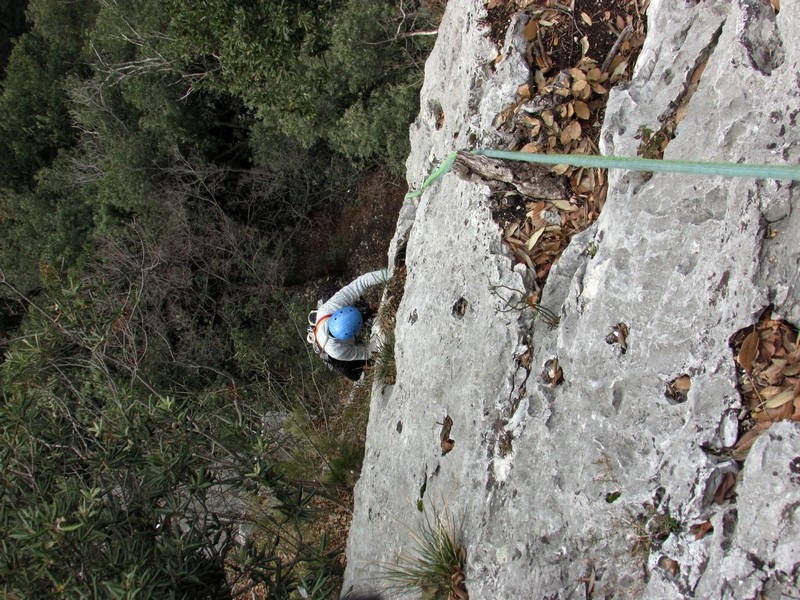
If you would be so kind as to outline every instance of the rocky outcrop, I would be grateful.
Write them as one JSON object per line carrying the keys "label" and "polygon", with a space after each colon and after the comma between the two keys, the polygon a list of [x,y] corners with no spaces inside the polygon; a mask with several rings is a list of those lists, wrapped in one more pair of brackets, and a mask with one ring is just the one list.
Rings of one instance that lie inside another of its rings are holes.
{"label": "rocky outcrop", "polygon": [[[742,468],[725,450],[736,442],[741,401],[730,337],[754,322],[767,306],[790,323],[800,324],[800,292],[797,288],[800,236],[796,183],[610,171],[608,199],[598,223],[574,238],[552,271],[541,302],[562,317],[558,328],[534,319],[530,309],[509,310],[508,301],[521,299],[525,284],[491,217],[488,188],[448,175],[403,208],[391,252],[404,248],[408,282],[396,321],[397,384],[374,389],[364,461],[348,546],[345,592],[381,587],[380,566],[408,548],[421,508],[445,507],[462,518],[467,557],[466,584],[472,598],[586,598],[590,582],[594,598],[771,597],[796,594],[800,580],[800,423],[778,422],[757,440]],[[647,16],[649,32],[630,85],[611,91],[601,141],[603,154],[635,156],[640,126],[657,130],[663,117],[680,105],[698,65],[707,63],[664,158],[757,163],[798,163],[800,141],[796,123],[800,108],[800,6],[786,0],[778,14],[760,0],[651,0]],[[481,1],[451,0],[425,73],[421,113],[413,128],[407,178],[412,189],[452,150],[503,145],[491,122],[530,75],[511,38],[495,71],[493,47],[481,33]],[[678,401],[665,396],[665,385],[681,374],[691,379],[689,392]],[[555,357],[564,373],[560,386],[544,382],[540,372]],[[453,450],[442,456],[440,433],[444,416],[452,418]],[[728,472],[738,476],[733,498],[714,498]],[[626,351],[606,338],[619,323],[627,326]]]}

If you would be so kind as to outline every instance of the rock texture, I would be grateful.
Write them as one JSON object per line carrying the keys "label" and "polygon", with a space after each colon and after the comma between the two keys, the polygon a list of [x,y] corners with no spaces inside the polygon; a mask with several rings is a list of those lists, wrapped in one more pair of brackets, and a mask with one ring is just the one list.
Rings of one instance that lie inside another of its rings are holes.
{"label": "rock texture", "polygon": [[[487,187],[448,175],[403,209],[389,258],[404,248],[408,277],[396,324],[397,384],[374,389],[363,467],[348,546],[345,593],[381,588],[380,565],[409,550],[420,503],[426,512],[445,507],[462,519],[468,563],[466,584],[472,598],[585,598],[592,578],[592,598],[797,598],[800,579],[800,423],[779,422],[757,441],[742,469],[734,500],[718,504],[713,496],[726,473],[739,473],[740,465],[724,456],[736,439],[740,402],[730,337],[753,323],[767,305],[796,326],[800,321],[800,292],[797,288],[800,235],[796,183],[611,171],[608,200],[597,224],[574,239],[550,274],[542,303],[562,316],[558,328],[533,320],[531,311],[507,311],[507,299],[520,299],[525,284],[490,215]],[[797,0],[784,0],[778,16],[761,0],[651,0],[647,15],[649,32],[630,85],[611,91],[601,142],[604,154],[636,155],[638,127],[659,128],[659,119],[681,101],[696,65],[709,61],[665,158],[797,164],[800,142],[796,123],[800,108],[800,6]],[[481,32],[482,1],[451,0],[425,73],[420,116],[413,127],[407,178],[414,189],[451,150],[504,145],[491,122],[530,75],[510,31],[502,62],[493,70],[494,49]],[[684,403],[664,396],[666,382],[685,373],[693,382]],[[543,382],[540,371],[553,356],[559,359],[565,381],[556,387]],[[452,417],[454,449],[443,457],[439,437],[444,416]],[[619,322],[628,326],[627,352],[605,340]],[[690,527],[708,521],[714,530],[698,540]]]}

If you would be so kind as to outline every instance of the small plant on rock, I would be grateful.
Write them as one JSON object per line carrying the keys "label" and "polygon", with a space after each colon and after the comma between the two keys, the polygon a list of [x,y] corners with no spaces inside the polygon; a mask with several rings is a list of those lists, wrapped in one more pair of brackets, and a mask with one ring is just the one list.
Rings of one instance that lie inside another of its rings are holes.
{"label": "small plant on rock", "polygon": [[396,381],[395,344],[395,338],[394,331],[390,331],[385,334],[383,342],[377,355],[374,362],[374,373],[377,380],[386,385],[393,385]]}
{"label": "small plant on rock", "polygon": [[387,283],[385,295],[377,315],[377,322],[383,337],[382,345],[375,359],[373,371],[377,380],[386,385],[394,384],[396,380],[395,345],[396,314],[404,292],[406,276],[405,266],[401,264],[397,266],[392,276]]}
{"label": "small plant on rock", "polygon": [[681,523],[667,511],[663,512],[658,511],[653,505],[644,505],[645,513],[634,515],[632,519],[626,522],[631,526],[634,536],[634,543],[632,549],[633,554],[641,554],[645,557],[654,549],[660,548],[670,534],[678,534],[681,530]]}
{"label": "small plant on rock", "polygon": [[400,593],[421,590],[425,599],[436,600],[469,600],[469,594],[465,586],[466,550],[463,544],[463,534],[462,523],[456,523],[448,510],[439,513],[434,506],[432,514],[426,513],[420,523],[418,531],[412,531],[411,535],[415,546],[411,554],[401,554],[396,564],[383,564],[383,577],[388,583],[386,590]]}

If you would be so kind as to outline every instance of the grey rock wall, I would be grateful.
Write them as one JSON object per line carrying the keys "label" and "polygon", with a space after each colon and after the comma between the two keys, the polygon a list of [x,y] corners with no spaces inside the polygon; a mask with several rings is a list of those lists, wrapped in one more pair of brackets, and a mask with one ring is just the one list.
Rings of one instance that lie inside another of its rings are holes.
{"label": "grey rock wall", "polygon": [[[553,270],[542,303],[562,315],[556,328],[532,320],[530,311],[505,311],[505,301],[524,285],[489,211],[488,189],[448,175],[403,209],[390,253],[406,245],[407,285],[397,318],[397,384],[374,389],[363,467],[347,551],[346,592],[380,588],[380,565],[409,550],[423,485],[425,510],[446,508],[463,518],[468,559],[467,586],[472,598],[587,598],[585,575],[595,571],[593,598],[714,598],[797,597],[800,580],[800,424],[779,422],[758,440],[745,463],[734,501],[716,504],[713,495],[724,475],[740,469],[723,451],[736,441],[740,403],[730,338],[772,304],[778,316],[800,324],[800,293],[797,289],[800,227],[795,184],[783,182],[611,171],[608,200],[597,224],[574,239]],[[709,62],[664,158],[797,164],[800,148],[799,2],[784,0],[777,16],[758,0],[651,0],[648,15],[649,32],[630,85],[611,91],[601,142],[604,154],[636,155],[638,127],[659,128],[659,118],[680,100],[694,67],[707,58]],[[518,52],[506,52],[496,71],[489,67],[496,55],[480,28],[482,1],[450,0],[426,73],[420,115],[413,127],[407,178],[412,189],[453,149],[503,145],[491,122],[529,75]],[[664,396],[666,382],[684,373],[693,381],[686,402],[674,403]],[[553,388],[539,377],[546,360],[557,357],[564,373],[564,383]],[[439,436],[444,415],[452,417],[453,451],[442,457]],[[627,352],[605,342],[614,325],[628,325]],[[714,531],[698,540],[690,527],[709,520]]]}

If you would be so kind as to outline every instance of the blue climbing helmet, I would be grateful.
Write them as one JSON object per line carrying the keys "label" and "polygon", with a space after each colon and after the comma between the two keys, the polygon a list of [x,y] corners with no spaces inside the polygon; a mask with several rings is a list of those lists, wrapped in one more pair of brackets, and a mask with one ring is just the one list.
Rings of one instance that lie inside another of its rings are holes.
{"label": "blue climbing helmet", "polygon": [[349,340],[355,337],[358,333],[362,325],[362,317],[360,312],[355,308],[351,306],[347,306],[334,312],[329,321],[328,328],[330,335],[337,340]]}

